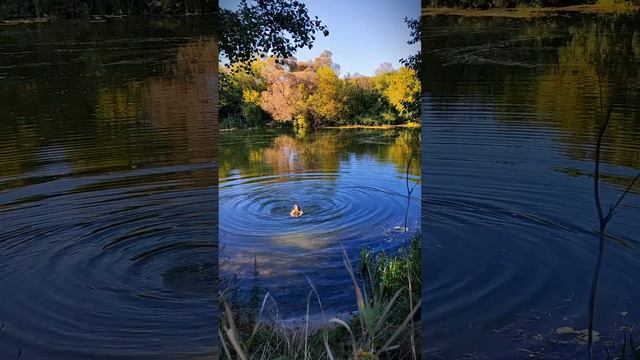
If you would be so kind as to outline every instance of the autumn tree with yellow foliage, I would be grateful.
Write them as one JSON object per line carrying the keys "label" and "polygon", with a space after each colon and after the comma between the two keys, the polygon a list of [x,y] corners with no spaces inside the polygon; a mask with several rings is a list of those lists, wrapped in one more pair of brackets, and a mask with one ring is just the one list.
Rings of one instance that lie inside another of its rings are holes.
{"label": "autumn tree with yellow foliage", "polygon": [[335,122],[343,117],[345,114],[346,103],[348,99],[345,96],[343,81],[342,82],[335,70],[327,66],[322,66],[317,71],[318,85],[315,92],[307,99],[308,107],[311,111],[315,122]]}
{"label": "autumn tree with yellow foliage", "polygon": [[410,121],[419,118],[419,101],[421,90],[420,83],[415,70],[404,67],[396,71],[386,71],[378,73],[375,79],[375,86],[384,95],[396,112],[397,115],[406,121]]}

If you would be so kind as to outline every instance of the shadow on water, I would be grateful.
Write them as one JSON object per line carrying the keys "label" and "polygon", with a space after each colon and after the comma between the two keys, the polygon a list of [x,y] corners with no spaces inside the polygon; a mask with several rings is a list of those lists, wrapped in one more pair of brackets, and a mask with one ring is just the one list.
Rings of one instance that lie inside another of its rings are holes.
{"label": "shadow on water", "polygon": [[[587,325],[587,303],[591,273],[595,260],[598,224],[592,186],[593,162],[597,129],[602,120],[600,94],[607,101],[617,81],[625,84],[616,104],[603,149],[603,196],[607,203],[615,201],[640,168],[640,20],[639,16],[581,16],[528,19],[472,18],[437,16],[423,19],[423,54],[425,77],[422,107],[424,128],[423,245],[423,338],[426,358],[514,358],[518,357],[583,358],[586,346],[576,338],[566,339],[555,332],[564,325],[583,330]],[[639,240],[640,188],[634,189],[619,210],[609,232],[610,238],[601,285],[596,326],[602,340],[595,345],[601,353],[607,340],[617,336],[621,325],[639,323],[637,280],[640,276]],[[598,77],[598,61],[604,64],[602,76]]]}
{"label": "shadow on water", "polygon": [[[345,247],[351,259],[356,260],[361,249],[393,250],[409,241],[407,233],[402,231],[407,207],[406,170],[409,157],[419,149],[420,133],[415,130],[322,130],[302,135],[283,131],[256,130],[225,132],[220,134],[220,211],[221,279],[236,277],[243,299],[248,300],[253,282],[254,261],[258,268],[260,285],[276,299],[281,316],[288,320],[302,317],[306,310],[306,297],[310,287],[306,277],[317,287],[323,306],[331,314],[341,314],[355,310],[351,280],[343,264],[341,246]],[[408,227],[414,231],[420,227],[420,193],[415,191],[409,206]],[[419,161],[414,161],[409,171],[409,183],[419,182]],[[299,218],[290,217],[289,212],[297,202],[305,213]]]}
{"label": "shadow on water", "polygon": [[217,318],[216,274],[217,258],[217,109],[217,45],[212,36],[212,21],[196,18],[177,20],[123,20],[103,23],[63,22],[6,28],[0,35],[0,206],[0,287],[2,294],[0,348],[1,358],[18,357],[31,359],[144,358],[182,359],[215,354]]}

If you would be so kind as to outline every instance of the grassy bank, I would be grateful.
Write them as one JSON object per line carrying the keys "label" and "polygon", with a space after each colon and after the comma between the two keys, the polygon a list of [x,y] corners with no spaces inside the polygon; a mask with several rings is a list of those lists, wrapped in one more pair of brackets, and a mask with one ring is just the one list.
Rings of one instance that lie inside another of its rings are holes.
{"label": "grassy bank", "polygon": [[[365,249],[361,251],[359,269],[354,269],[343,250],[343,261],[353,284],[354,300],[358,312],[352,317],[327,319],[322,308],[322,297],[310,281],[307,299],[307,314],[301,326],[292,326],[280,319],[275,302],[268,293],[246,310],[240,310],[229,301],[229,291],[221,293],[222,312],[220,333],[221,351],[225,359],[418,359],[420,346],[419,315],[421,287],[420,276],[420,234],[415,234],[408,245],[395,254],[375,253]],[[316,324],[312,324],[309,318],[311,306],[321,309],[323,319]]]}
{"label": "grassy bank", "polygon": [[521,18],[550,17],[548,16],[564,16],[572,14],[622,14],[640,12],[640,5],[636,5],[626,2],[599,2],[599,3],[587,5],[576,5],[560,7],[526,7],[504,8],[482,9],[435,7],[422,8],[422,16],[447,15],[469,17],[498,17]]}

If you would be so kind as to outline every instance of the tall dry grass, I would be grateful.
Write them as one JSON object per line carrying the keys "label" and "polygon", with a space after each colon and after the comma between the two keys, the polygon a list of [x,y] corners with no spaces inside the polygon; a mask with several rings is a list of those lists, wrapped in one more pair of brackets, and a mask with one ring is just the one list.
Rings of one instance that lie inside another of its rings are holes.
{"label": "tall dry grass", "polygon": [[[228,292],[221,292],[220,299],[222,310],[220,336],[222,355],[224,359],[302,359],[306,360],[321,359],[371,359],[418,359],[419,331],[418,321],[420,305],[420,235],[416,234],[407,248],[392,256],[385,254],[376,254],[366,251],[362,252],[359,272],[355,272],[344,248],[342,252],[343,262],[353,285],[354,299],[358,311],[350,318],[333,317],[327,320],[322,304],[321,296],[310,280],[306,301],[306,315],[302,324],[297,326],[289,324],[281,318],[276,301],[267,291],[257,308],[249,310],[254,312],[255,316],[245,314],[228,302]],[[313,325],[310,320],[311,305],[320,307],[323,319]]]}

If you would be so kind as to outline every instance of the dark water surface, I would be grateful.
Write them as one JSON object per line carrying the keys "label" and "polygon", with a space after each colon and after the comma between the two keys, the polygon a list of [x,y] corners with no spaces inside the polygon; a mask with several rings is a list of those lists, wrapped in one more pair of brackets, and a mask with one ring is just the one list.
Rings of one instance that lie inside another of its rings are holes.
{"label": "dark water surface", "polygon": [[[617,83],[620,87],[603,150],[602,195],[605,204],[613,203],[640,169],[640,18],[576,16],[533,20],[442,17],[425,17],[423,41],[426,78],[423,95],[424,152],[423,213],[424,254],[423,336],[424,358],[453,358],[504,359],[537,357],[552,358],[585,358],[585,346],[574,337],[560,338],[554,331],[563,325],[585,330],[589,287],[597,248],[598,223],[592,188],[596,131],[602,118],[601,92],[605,109]],[[623,203],[610,226],[595,323],[601,339],[596,346],[600,359],[605,340],[618,336],[619,327],[640,322],[640,187],[636,187]]]}
{"label": "dark water surface", "polygon": [[102,23],[62,22],[34,26],[2,27],[0,36],[0,358],[46,359],[131,358],[187,359],[215,353],[217,305],[214,283],[217,254],[216,154],[217,150],[216,80],[217,50],[211,22],[200,19],[150,21],[137,19]]}
{"label": "dark water surface", "polygon": [[[220,245],[221,277],[229,282],[229,287],[238,285],[245,300],[249,298],[251,288],[256,284],[275,297],[281,317],[289,320],[305,315],[307,295],[311,288],[307,279],[316,287],[328,316],[355,310],[356,306],[354,290],[342,259],[342,245],[352,260],[356,261],[362,248],[392,251],[408,241],[410,234],[420,227],[420,187],[407,199],[407,180],[411,187],[419,180],[420,166],[419,152],[420,132],[416,130],[326,130],[303,134],[269,131],[242,131],[222,132],[220,136]],[[305,214],[297,219],[288,215],[294,203],[299,203]],[[311,313],[320,313],[317,304],[312,301]],[[408,210],[407,232],[403,231],[405,214]],[[407,175],[407,165],[413,152],[414,156]],[[255,266],[259,273],[257,280],[253,277]]]}

